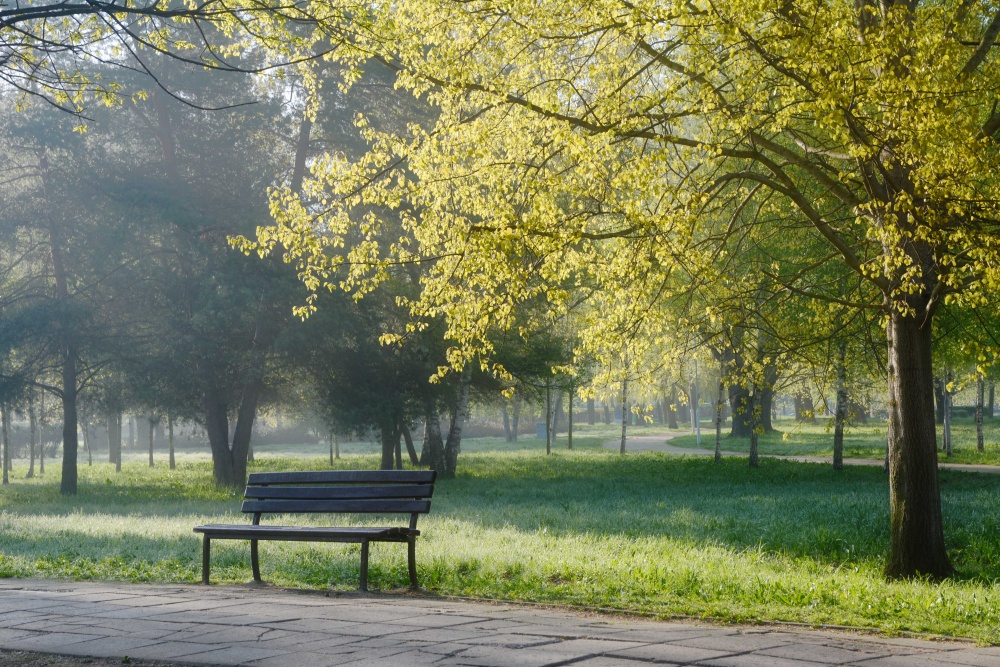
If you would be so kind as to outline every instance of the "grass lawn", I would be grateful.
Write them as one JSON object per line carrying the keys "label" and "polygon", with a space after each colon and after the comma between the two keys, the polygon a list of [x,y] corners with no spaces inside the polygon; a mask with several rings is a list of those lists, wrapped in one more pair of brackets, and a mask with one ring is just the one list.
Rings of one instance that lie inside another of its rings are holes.
{"label": "grass lawn", "polygon": [[[815,424],[807,424],[789,419],[774,420],[775,431],[759,437],[759,451],[764,454],[832,456],[833,429],[828,418],[818,418]],[[984,419],[984,452],[977,451],[975,426],[973,418],[955,418],[952,425],[953,455],[946,458],[944,451],[939,451],[939,460],[943,462],[992,465],[1000,465],[1000,419]],[[845,430],[844,445],[844,457],[881,459],[885,456],[886,426],[884,422],[871,420],[869,424],[852,426]],[[729,438],[726,427],[723,431],[722,449],[730,451],[749,452],[749,439]],[[715,444],[714,424],[702,421],[702,448],[713,449]],[[695,435],[684,434],[671,439],[670,445],[691,448],[698,448]],[[941,439],[942,427],[938,424],[938,443]],[[632,429],[631,434],[637,434],[639,429]]]}
{"label": "grass lawn", "polygon": [[[458,479],[438,483],[431,515],[422,518],[417,563],[422,584],[437,593],[705,616],[727,621],[784,620],[951,634],[1000,644],[1000,477],[946,471],[941,474],[947,544],[960,576],[943,583],[920,581],[887,583],[881,576],[887,541],[887,483],[881,469],[851,468],[835,474],[829,466],[764,459],[759,470],[749,470],[744,459],[731,459],[717,465],[706,459],[647,453],[622,457],[599,445],[616,431],[606,428],[586,432],[569,452],[563,437],[551,457],[534,438],[511,446],[491,438],[464,442]],[[0,576],[10,576],[195,583],[200,580],[200,541],[190,528],[204,522],[244,522],[238,496],[213,488],[208,457],[183,455],[176,471],[129,461],[119,475],[106,463],[81,466],[81,492],[76,498],[60,498],[55,461],[42,479],[23,480],[24,466],[16,467],[12,484],[0,490]],[[261,551],[264,580],[287,586],[351,589],[357,587],[357,546],[262,542]],[[248,543],[220,541],[213,545],[213,582],[245,582],[250,579]],[[371,584],[384,590],[406,585],[405,549],[379,543],[372,548]],[[284,455],[276,448],[258,452],[255,470],[323,469],[329,462],[321,456]],[[337,467],[373,468],[378,459],[362,444]]]}

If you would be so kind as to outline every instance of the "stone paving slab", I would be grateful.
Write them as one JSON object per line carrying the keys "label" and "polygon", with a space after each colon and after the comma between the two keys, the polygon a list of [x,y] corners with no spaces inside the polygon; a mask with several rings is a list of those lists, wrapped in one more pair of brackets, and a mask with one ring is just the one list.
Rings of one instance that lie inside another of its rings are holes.
{"label": "stone paving slab", "polygon": [[723,626],[692,622],[659,622],[527,606],[446,600],[403,594],[348,594],[293,591],[261,586],[188,586],[136,585],[0,579],[0,648],[120,660],[124,658],[169,661],[174,664],[238,667],[326,667],[388,663],[395,666],[492,667],[640,667],[644,665],[718,667],[1000,667],[1000,647],[981,648],[967,642],[884,638],[838,632],[762,626]]}

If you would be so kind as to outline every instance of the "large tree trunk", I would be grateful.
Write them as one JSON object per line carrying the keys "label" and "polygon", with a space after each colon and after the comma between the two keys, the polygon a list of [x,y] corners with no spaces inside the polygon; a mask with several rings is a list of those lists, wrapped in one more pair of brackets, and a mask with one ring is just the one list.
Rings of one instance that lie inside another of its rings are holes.
{"label": "large tree trunk", "polygon": [[592,396],[587,399],[587,422],[589,426],[594,426],[596,421],[595,406],[595,400]]}
{"label": "large tree trunk", "polygon": [[501,406],[502,419],[505,441],[510,443],[513,439],[511,431],[510,416],[506,401],[504,401]]}
{"label": "large tree trunk", "polygon": [[609,426],[612,422],[611,411],[606,401],[602,401],[602,405],[604,418],[604,424]]}
{"label": "large tree trunk", "polygon": [[77,377],[77,351],[75,345],[67,344],[63,349],[62,390],[63,416],[63,454],[60,490],[61,495],[76,495],[78,487],[78,419],[77,400],[78,396]]}
{"label": "large tree trunk", "polygon": [[462,434],[469,415],[469,396],[472,377],[472,371],[471,364],[467,364],[462,372],[459,384],[457,399],[444,449],[444,457],[445,465],[444,478],[454,478],[457,470],[457,460],[460,449]]}
{"label": "large tree trunk", "polygon": [[521,402],[520,398],[515,398],[513,402],[512,421],[512,440],[517,443],[518,440],[519,422]]}
{"label": "large tree trunk", "polygon": [[380,432],[381,454],[380,469],[385,470],[392,470],[394,466],[395,452],[399,442],[399,433],[394,422],[385,421],[380,427],[379,432]]}
{"label": "large tree trunk", "polygon": [[222,399],[207,395],[203,402],[205,417],[205,427],[212,453],[214,478],[217,486],[240,490],[245,486],[247,474],[247,457],[261,386],[260,378],[254,377],[248,383],[244,390],[231,443],[229,433],[228,405]]}
{"label": "large tree trunk", "polygon": [[988,400],[986,407],[986,416],[990,419],[994,419],[995,387],[995,382],[991,380],[989,383]]}
{"label": "large tree trunk", "polygon": [[846,342],[840,342],[838,346],[837,367],[837,386],[833,451],[833,468],[838,471],[843,469],[843,447],[844,425],[846,418],[848,399],[846,381]]}
{"label": "large tree trunk", "polygon": [[920,315],[907,317],[893,310],[887,324],[889,416],[888,430],[891,525],[890,552],[885,574],[891,578],[920,576],[945,577],[953,573],[944,544],[938,473],[934,417],[931,318]]}

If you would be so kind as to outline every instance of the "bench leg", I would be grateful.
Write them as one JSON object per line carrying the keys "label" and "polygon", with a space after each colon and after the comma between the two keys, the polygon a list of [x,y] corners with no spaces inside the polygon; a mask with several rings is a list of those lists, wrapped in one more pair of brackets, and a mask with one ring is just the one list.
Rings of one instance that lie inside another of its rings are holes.
{"label": "bench leg", "polygon": [[203,534],[203,548],[202,571],[202,582],[205,586],[209,584],[210,561],[210,553],[211,551],[209,534]]}
{"label": "bench leg", "polygon": [[415,562],[415,537],[411,536],[408,540],[408,567],[410,583],[410,588],[418,588],[416,565]]}
{"label": "bench leg", "polygon": [[361,562],[360,575],[359,590],[366,592],[368,591],[368,572],[369,550],[369,542],[364,540],[361,544]]}
{"label": "bench leg", "polygon": [[262,583],[259,566],[258,547],[258,540],[250,540],[250,549],[253,578],[256,583]]}

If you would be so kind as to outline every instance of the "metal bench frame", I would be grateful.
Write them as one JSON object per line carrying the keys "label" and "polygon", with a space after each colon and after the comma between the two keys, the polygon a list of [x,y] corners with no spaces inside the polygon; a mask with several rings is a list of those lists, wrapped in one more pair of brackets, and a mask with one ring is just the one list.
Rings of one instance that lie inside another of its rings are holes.
{"label": "metal bench frame", "polygon": [[[258,549],[259,540],[358,543],[362,546],[359,590],[368,591],[369,546],[370,542],[406,542],[408,546],[408,570],[411,588],[418,586],[415,558],[415,541],[420,532],[416,527],[419,514],[429,513],[436,471],[419,470],[415,471],[315,471],[268,473],[254,473],[249,476],[241,511],[254,514],[251,525],[213,524],[194,527],[194,532],[203,534],[202,583],[209,584],[211,539],[245,539],[250,541],[253,581],[261,583]],[[379,528],[260,525],[262,514],[284,514],[316,513],[357,514],[410,514],[409,525]]]}

